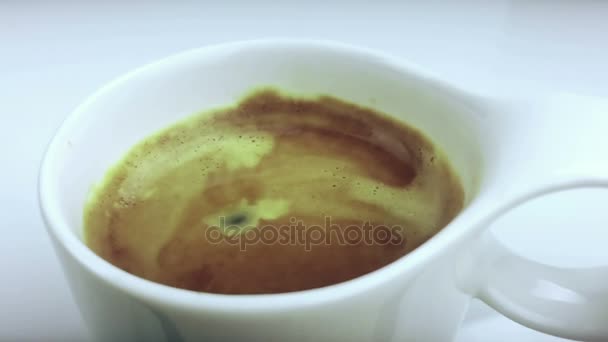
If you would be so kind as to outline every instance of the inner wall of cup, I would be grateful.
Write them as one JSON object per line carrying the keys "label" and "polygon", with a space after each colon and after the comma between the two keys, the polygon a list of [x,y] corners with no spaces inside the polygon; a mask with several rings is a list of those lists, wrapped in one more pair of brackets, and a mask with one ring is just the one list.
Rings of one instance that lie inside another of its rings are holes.
{"label": "inner wall of cup", "polygon": [[262,86],[272,86],[290,93],[306,96],[327,94],[387,113],[420,129],[448,155],[464,186],[467,202],[475,195],[480,179],[481,154],[479,150],[481,135],[476,130],[475,116],[461,99],[444,90],[436,84],[416,77],[403,68],[377,57],[342,47],[321,46],[301,44],[259,44],[261,45],[233,46],[191,52],[154,64],[129,75],[98,93],[77,111],[76,116],[62,131],[55,160],[55,187],[58,209],[72,231],[82,238],[82,216],[84,205],[93,187],[101,181],[107,169],[118,161],[130,147],[150,134],[182,118],[202,110],[233,104],[252,89]]}

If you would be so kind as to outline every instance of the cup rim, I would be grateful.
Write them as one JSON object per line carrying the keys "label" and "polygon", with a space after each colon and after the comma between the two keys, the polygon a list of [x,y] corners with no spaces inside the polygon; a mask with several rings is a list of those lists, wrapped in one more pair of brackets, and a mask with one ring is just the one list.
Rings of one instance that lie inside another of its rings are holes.
{"label": "cup rim", "polygon": [[[220,51],[264,46],[273,48],[278,46],[338,50],[345,53],[375,59],[404,72],[419,82],[432,86],[442,93],[460,101],[468,101],[470,96],[420,67],[383,52],[333,41],[308,39],[268,38],[231,42],[205,46],[177,53],[137,68],[111,81],[93,93],[74,110],[61,125],[48,145],[41,163],[38,182],[40,210],[49,234],[56,244],[55,249],[61,247],[82,267],[98,279],[115,288],[147,302],[195,310],[209,310],[227,312],[266,312],[312,306],[348,298],[367,291],[404,274],[414,272],[438,257],[452,245],[465,238],[467,231],[472,231],[475,225],[470,222],[470,210],[479,196],[479,192],[448,225],[416,249],[389,264],[363,275],[347,281],[318,288],[286,293],[233,295],[199,292],[163,285],[131,274],[113,265],[93,252],[73,231],[60,213],[56,200],[56,189],[52,186],[51,169],[56,161],[60,142],[78,123],[79,119],[96,98],[139,75],[179,60],[184,57],[204,57]],[[469,222],[464,228],[463,221]]]}

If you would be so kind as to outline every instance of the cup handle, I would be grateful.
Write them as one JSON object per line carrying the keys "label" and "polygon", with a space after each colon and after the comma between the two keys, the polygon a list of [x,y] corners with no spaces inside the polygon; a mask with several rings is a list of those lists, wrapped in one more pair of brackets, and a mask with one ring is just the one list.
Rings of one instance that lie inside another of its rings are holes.
{"label": "cup handle", "polygon": [[[533,198],[553,192],[570,189],[596,187],[608,188],[608,101],[563,94],[545,99],[539,103],[518,104],[508,107],[500,106],[500,130],[509,136],[502,136],[504,149],[500,159],[495,161],[499,167],[495,170],[500,184],[493,196],[501,199],[500,209],[492,210],[494,219],[508,210]],[[486,231],[471,252],[470,274],[475,274],[474,294],[497,311],[516,322],[539,331],[564,338],[588,341],[608,341],[608,266],[588,268],[562,268],[545,265],[514,254],[497,240],[491,232]]]}
{"label": "cup handle", "polygon": [[588,341],[608,341],[608,267],[601,267],[570,269],[547,266],[515,255],[507,249],[489,233],[484,239],[484,255],[480,256],[490,261],[486,264],[483,284],[479,290],[477,297],[505,316],[529,328],[560,337]]}

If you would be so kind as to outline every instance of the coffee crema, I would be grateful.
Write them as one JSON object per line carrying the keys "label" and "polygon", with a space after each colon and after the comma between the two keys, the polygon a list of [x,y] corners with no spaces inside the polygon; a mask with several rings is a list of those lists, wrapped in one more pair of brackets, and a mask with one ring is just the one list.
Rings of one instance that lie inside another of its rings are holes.
{"label": "coffee crema", "polygon": [[287,292],[317,288],[349,280],[383,267],[416,248],[444,227],[463,208],[463,189],[444,155],[421,132],[381,113],[327,96],[312,99],[287,96],[269,88],[253,93],[234,106],[192,116],[145,139],[131,149],[123,159],[108,172],[103,182],[90,197],[84,211],[85,241],[94,252],[117,267],[148,280],[184,289],[223,294],[254,294]]}

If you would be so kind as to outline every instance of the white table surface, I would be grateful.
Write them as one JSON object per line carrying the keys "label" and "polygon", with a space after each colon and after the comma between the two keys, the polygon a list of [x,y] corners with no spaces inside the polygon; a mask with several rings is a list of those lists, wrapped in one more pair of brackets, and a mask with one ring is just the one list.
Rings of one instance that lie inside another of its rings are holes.
{"label": "white table surface", "polygon": [[[608,1],[484,1],[459,3],[379,1],[372,5],[365,1],[330,1],[319,0],[275,2],[261,1],[184,2],[180,5],[108,2],[104,3],[82,2],[0,2],[0,211],[0,306],[0,341],[87,341],[87,335],[42,224],[37,206],[36,181],[38,167],[44,147],[62,121],[81,100],[103,84],[137,66],[179,51],[212,43],[264,37],[300,37],[330,39],[381,49],[415,62],[459,85],[483,94],[525,93],[529,95],[556,90],[608,97]],[[608,212],[603,204],[608,203],[608,192],[578,191],[548,198],[525,206],[501,220],[495,227],[508,244],[521,254],[556,265],[587,265],[608,264],[608,254],[600,251],[608,237]],[[475,302],[458,337],[457,342],[508,341],[565,341],[529,330],[497,314],[485,305]]]}

